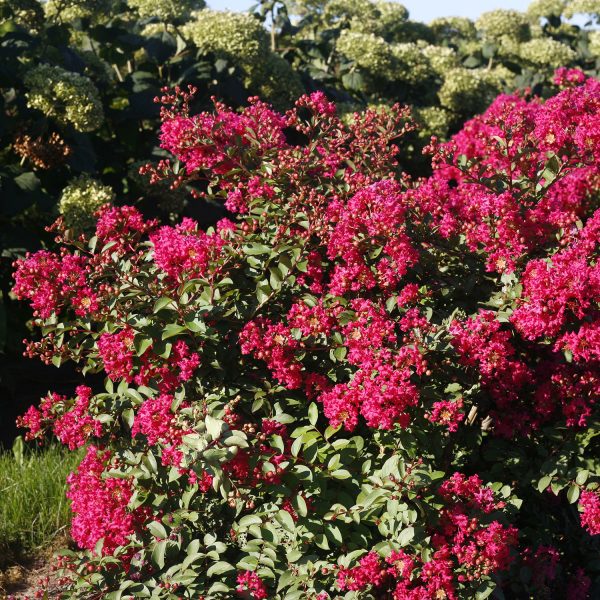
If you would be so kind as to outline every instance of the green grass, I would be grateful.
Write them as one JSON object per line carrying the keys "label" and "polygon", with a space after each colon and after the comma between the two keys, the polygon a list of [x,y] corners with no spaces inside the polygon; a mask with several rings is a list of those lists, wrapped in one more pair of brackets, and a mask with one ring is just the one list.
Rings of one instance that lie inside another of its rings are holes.
{"label": "green grass", "polygon": [[76,468],[81,456],[79,452],[70,452],[61,447],[55,446],[33,451],[23,450],[22,443],[18,439],[13,451],[0,453],[0,569],[11,562],[29,556],[42,548],[51,544],[54,539],[68,528],[69,516],[69,506],[65,496],[67,475]]}

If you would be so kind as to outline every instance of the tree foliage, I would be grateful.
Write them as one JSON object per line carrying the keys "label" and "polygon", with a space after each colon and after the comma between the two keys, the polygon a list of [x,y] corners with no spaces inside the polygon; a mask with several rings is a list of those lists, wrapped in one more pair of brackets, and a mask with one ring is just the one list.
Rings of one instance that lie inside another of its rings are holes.
{"label": "tree foliage", "polygon": [[50,394],[22,418],[30,439],[52,433],[72,449],[87,446],[87,454],[68,482],[73,514],[72,536],[82,550],[62,556],[68,598],[374,598],[427,598],[596,597],[599,587],[597,555],[600,514],[598,446],[599,346],[599,83],[576,70],[558,70],[554,95],[546,101],[503,95],[446,143],[432,142],[432,176],[418,181],[405,175],[398,161],[399,145],[413,128],[406,109],[366,110],[343,121],[321,91],[302,97],[286,115],[255,99],[240,112],[216,101],[213,111],[195,113],[190,105],[194,90],[164,92],[160,141],[170,158],[144,169],[154,182],[192,187],[198,202],[222,202],[233,216],[204,231],[190,218],[172,226],[145,219],[134,207],[102,207],[94,231],[76,237],[57,222],[60,250],[35,252],[17,263],[15,294],[31,301],[42,336],[29,344],[28,353],[58,366],[72,360],[83,375],[106,374],[104,389],[93,389],[84,378],[71,395]]}

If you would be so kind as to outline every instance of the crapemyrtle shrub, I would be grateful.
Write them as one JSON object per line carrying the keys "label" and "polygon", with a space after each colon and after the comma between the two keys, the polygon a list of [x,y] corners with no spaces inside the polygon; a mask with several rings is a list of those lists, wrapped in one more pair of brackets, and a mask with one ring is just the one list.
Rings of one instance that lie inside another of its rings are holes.
{"label": "crapemyrtle shrub", "polygon": [[94,235],[67,236],[60,221],[54,227],[59,249],[29,255],[16,263],[14,294],[30,301],[42,336],[28,343],[27,353],[57,366],[72,360],[84,375],[105,373],[105,389],[94,389],[84,377],[70,396],[51,393],[21,418],[31,440],[52,434],[72,449],[86,446],[85,457],[68,482],[73,517],[71,535],[80,550],[61,554],[65,598],[215,598],[348,599],[595,598],[599,592],[600,475],[598,401],[600,390],[599,233],[600,83],[578,71],[561,69],[554,82],[563,89],[548,99],[504,94],[446,143],[431,139],[432,176],[417,181],[404,174],[397,146],[413,127],[407,109],[367,110],[340,121],[334,104],[319,92],[303,97],[285,115],[254,98],[239,112],[215,100],[213,111],[192,114],[191,91],[163,92],[160,144],[171,157],[142,169],[156,183],[192,187],[198,203],[221,201],[231,216],[204,230],[188,217],[172,227],[146,219],[134,207],[106,205],[99,210]]}

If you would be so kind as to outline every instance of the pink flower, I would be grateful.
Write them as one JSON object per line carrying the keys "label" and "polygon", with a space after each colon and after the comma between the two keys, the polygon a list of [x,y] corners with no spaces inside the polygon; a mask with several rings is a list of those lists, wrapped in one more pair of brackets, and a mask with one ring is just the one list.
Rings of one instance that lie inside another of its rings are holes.
{"label": "pink flower", "polygon": [[371,551],[360,559],[358,566],[348,569],[342,568],[338,571],[337,580],[338,588],[342,591],[358,591],[363,590],[370,586],[376,586],[380,583],[385,572],[382,568],[382,563],[379,555],[375,552]]}
{"label": "pink flower", "polygon": [[54,431],[59,440],[64,444],[68,446],[71,451],[84,445],[91,436],[98,437],[102,436],[102,424],[89,414],[90,400],[92,393],[92,389],[84,385],[77,387],[76,392],[77,395],[74,403],[70,410],[57,417],[54,423]]}
{"label": "pink flower", "polygon": [[454,401],[439,401],[434,403],[432,410],[426,417],[430,421],[441,425],[445,425],[450,433],[456,432],[460,424],[465,419],[465,414],[461,410],[463,407],[463,402],[462,397]]}
{"label": "pink flower", "polygon": [[133,382],[133,363],[134,349],[133,344],[134,334],[132,330],[128,329],[123,329],[114,333],[105,333],[101,334],[97,341],[99,355],[103,362],[107,374],[111,380],[116,381],[123,379],[128,382]]}
{"label": "pink flower", "polygon": [[146,399],[137,412],[131,431],[132,437],[142,434],[146,436],[149,445],[154,446],[160,441],[167,441],[172,439],[174,415],[171,411],[171,407],[174,397],[164,394],[155,398]]}
{"label": "pink flower", "polygon": [[[335,266],[330,287],[331,292],[336,295],[342,295],[349,290],[371,289],[377,285],[384,289],[395,288],[401,279],[418,261],[419,255],[405,231],[405,223],[406,205],[402,200],[399,184],[390,180],[385,180],[373,184],[356,193],[345,206],[340,203],[332,203],[328,210],[328,218],[336,225],[330,236],[327,251],[328,257],[333,260],[339,259],[340,263]],[[376,246],[384,248],[380,259],[372,261],[367,260],[370,250]]]}
{"label": "pink flower", "polygon": [[267,590],[263,582],[255,572],[245,571],[238,574],[237,579],[238,584],[237,589],[238,592],[250,592],[251,597],[256,600],[262,600],[268,598]]}
{"label": "pink flower", "polygon": [[128,510],[128,503],[132,495],[131,480],[102,476],[110,458],[110,453],[89,445],[86,455],[80,464],[77,471],[67,478],[68,487],[67,496],[71,501],[71,508],[73,515],[71,530],[72,537],[81,548],[93,550],[100,539],[104,540],[102,554],[106,556],[114,553],[116,547],[126,544],[129,538],[134,532],[136,524],[136,515]]}
{"label": "pink flower", "polygon": [[600,534],[600,496],[597,491],[582,490],[578,504],[581,510],[581,525],[592,535],[596,535]]}
{"label": "pink flower", "polygon": [[219,234],[207,234],[198,229],[197,222],[187,218],[175,227],[164,226],[150,236],[150,240],[154,246],[154,260],[158,267],[162,270],[175,282],[180,283],[186,278],[200,278],[205,275],[210,261],[217,258],[224,242]]}

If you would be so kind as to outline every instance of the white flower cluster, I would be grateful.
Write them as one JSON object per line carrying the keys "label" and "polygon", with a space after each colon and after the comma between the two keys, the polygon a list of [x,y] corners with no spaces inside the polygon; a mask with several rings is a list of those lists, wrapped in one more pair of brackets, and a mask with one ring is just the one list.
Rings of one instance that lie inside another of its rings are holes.
{"label": "white flower cluster", "polygon": [[443,140],[447,139],[450,126],[452,123],[452,114],[447,110],[441,107],[431,106],[414,108],[414,113],[415,119],[419,127],[417,131],[418,137],[427,141],[434,135]]}
{"label": "white flower cluster", "polygon": [[443,17],[432,20],[429,25],[437,40],[452,40],[456,39],[473,40],[477,37],[477,31],[475,25],[470,19],[462,17]]}
{"label": "white flower cluster", "polygon": [[142,17],[156,17],[162,22],[182,22],[186,20],[193,10],[198,10],[204,8],[205,4],[204,0],[127,0],[127,5],[138,13]]}
{"label": "white flower cluster", "polygon": [[96,180],[91,178],[85,173],[71,180],[67,186],[63,190],[58,205],[59,212],[63,217],[67,226],[80,229],[91,225],[94,221],[94,214],[99,208],[105,204],[113,202],[114,198],[112,187],[103,185]]}
{"label": "white flower cluster", "polygon": [[109,18],[117,4],[118,0],[49,0],[43,3],[45,14],[50,19],[65,22],[86,18],[90,19],[95,22],[101,22]]}
{"label": "white flower cluster", "polygon": [[211,52],[224,58],[240,60],[246,63],[250,63],[260,60],[269,50],[269,44],[267,34],[260,21],[247,13],[241,13],[203,9],[192,14],[193,18],[183,27],[184,34],[190,37],[196,46],[203,52],[207,53]]}
{"label": "white flower cluster", "polygon": [[103,123],[103,109],[98,90],[88,77],[54,66],[43,64],[28,71],[24,79],[25,84],[29,91],[27,95],[29,107],[39,110],[63,124],[70,124],[77,130],[83,132],[89,132],[97,129]]}
{"label": "white flower cluster", "polygon": [[394,61],[394,66],[393,79],[413,84],[417,84],[432,76],[434,71],[427,55],[417,43],[391,44],[392,54]]}
{"label": "white flower cluster", "polygon": [[568,18],[571,18],[577,14],[593,15],[600,20],[600,0],[570,0],[567,4],[563,14]]}
{"label": "white flower cluster", "polygon": [[407,26],[408,12],[404,6],[398,3],[380,0],[375,2],[364,2],[362,11],[352,16],[350,28],[354,31],[364,33],[371,33],[383,37],[386,41],[391,42],[404,41]]}
{"label": "white flower cluster", "polygon": [[218,57],[225,58],[242,69],[246,76],[245,85],[264,99],[269,101],[279,108],[284,108],[304,92],[298,75],[292,69],[289,63],[271,50],[267,33],[260,21],[250,14],[204,9],[192,13],[193,18],[182,28],[183,35],[189,37],[203,53],[213,53]]}
{"label": "white flower cluster", "polygon": [[457,113],[472,113],[477,112],[485,108],[501,88],[499,74],[485,69],[469,69],[458,67],[448,72],[438,93],[441,106]]}
{"label": "white flower cluster", "polygon": [[590,52],[596,59],[600,58],[600,30],[589,31],[588,38],[588,48]]}
{"label": "white flower cluster", "polygon": [[374,34],[362,33],[344,29],[338,39],[336,47],[337,51],[353,62],[359,67],[376,77],[392,78],[394,69],[394,60],[391,47],[384,39]]}
{"label": "white flower cluster", "polygon": [[343,30],[337,42],[337,50],[359,67],[373,76],[414,84],[420,82],[434,74],[435,68],[431,63],[432,58],[438,68],[444,63],[450,64],[452,60],[452,51],[448,52],[444,49],[412,42],[406,43],[389,44],[382,38],[373,34],[360,33],[350,30]]}
{"label": "white flower cluster", "polygon": [[402,4],[385,0],[332,0],[327,2],[324,8],[323,15],[326,22],[331,23],[335,23],[341,20],[352,20],[355,24],[364,23],[370,23],[370,27],[378,27],[380,30],[386,27],[393,26],[398,22],[402,22],[407,20],[409,15],[408,11]]}
{"label": "white flower cluster", "polygon": [[529,24],[526,15],[514,10],[509,10],[499,9],[483,13],[476,22],[476,29],[481,32],[484,38],[490,41],[500,42],[505,38],[512,38],[518,41],[525,41],[529,39],[530,35]]}
{"label": "white flower cluster", "polygon": [[436,74],[444,76],[449,70],[460,66],[460,62],[458,54],[454,49],[447,46],[439,46],[424,44],[420,46],[420,50],[430,63],[432,69]]}
{"label": "white flower cluster", "polygon": [[566,5],[566,0],[534,0],[528,5],[527,12],[530,16],[538,19],[543,17],[558,16],[562,15]]}
{"label": "white flower cluster", "polygon": [[519,54],[522,59],[540,67],[546,67],[554,69],[570,63],[576,56],[575,51],[565,44],[547,37],[530,40],[520,45],[519,48]]}

